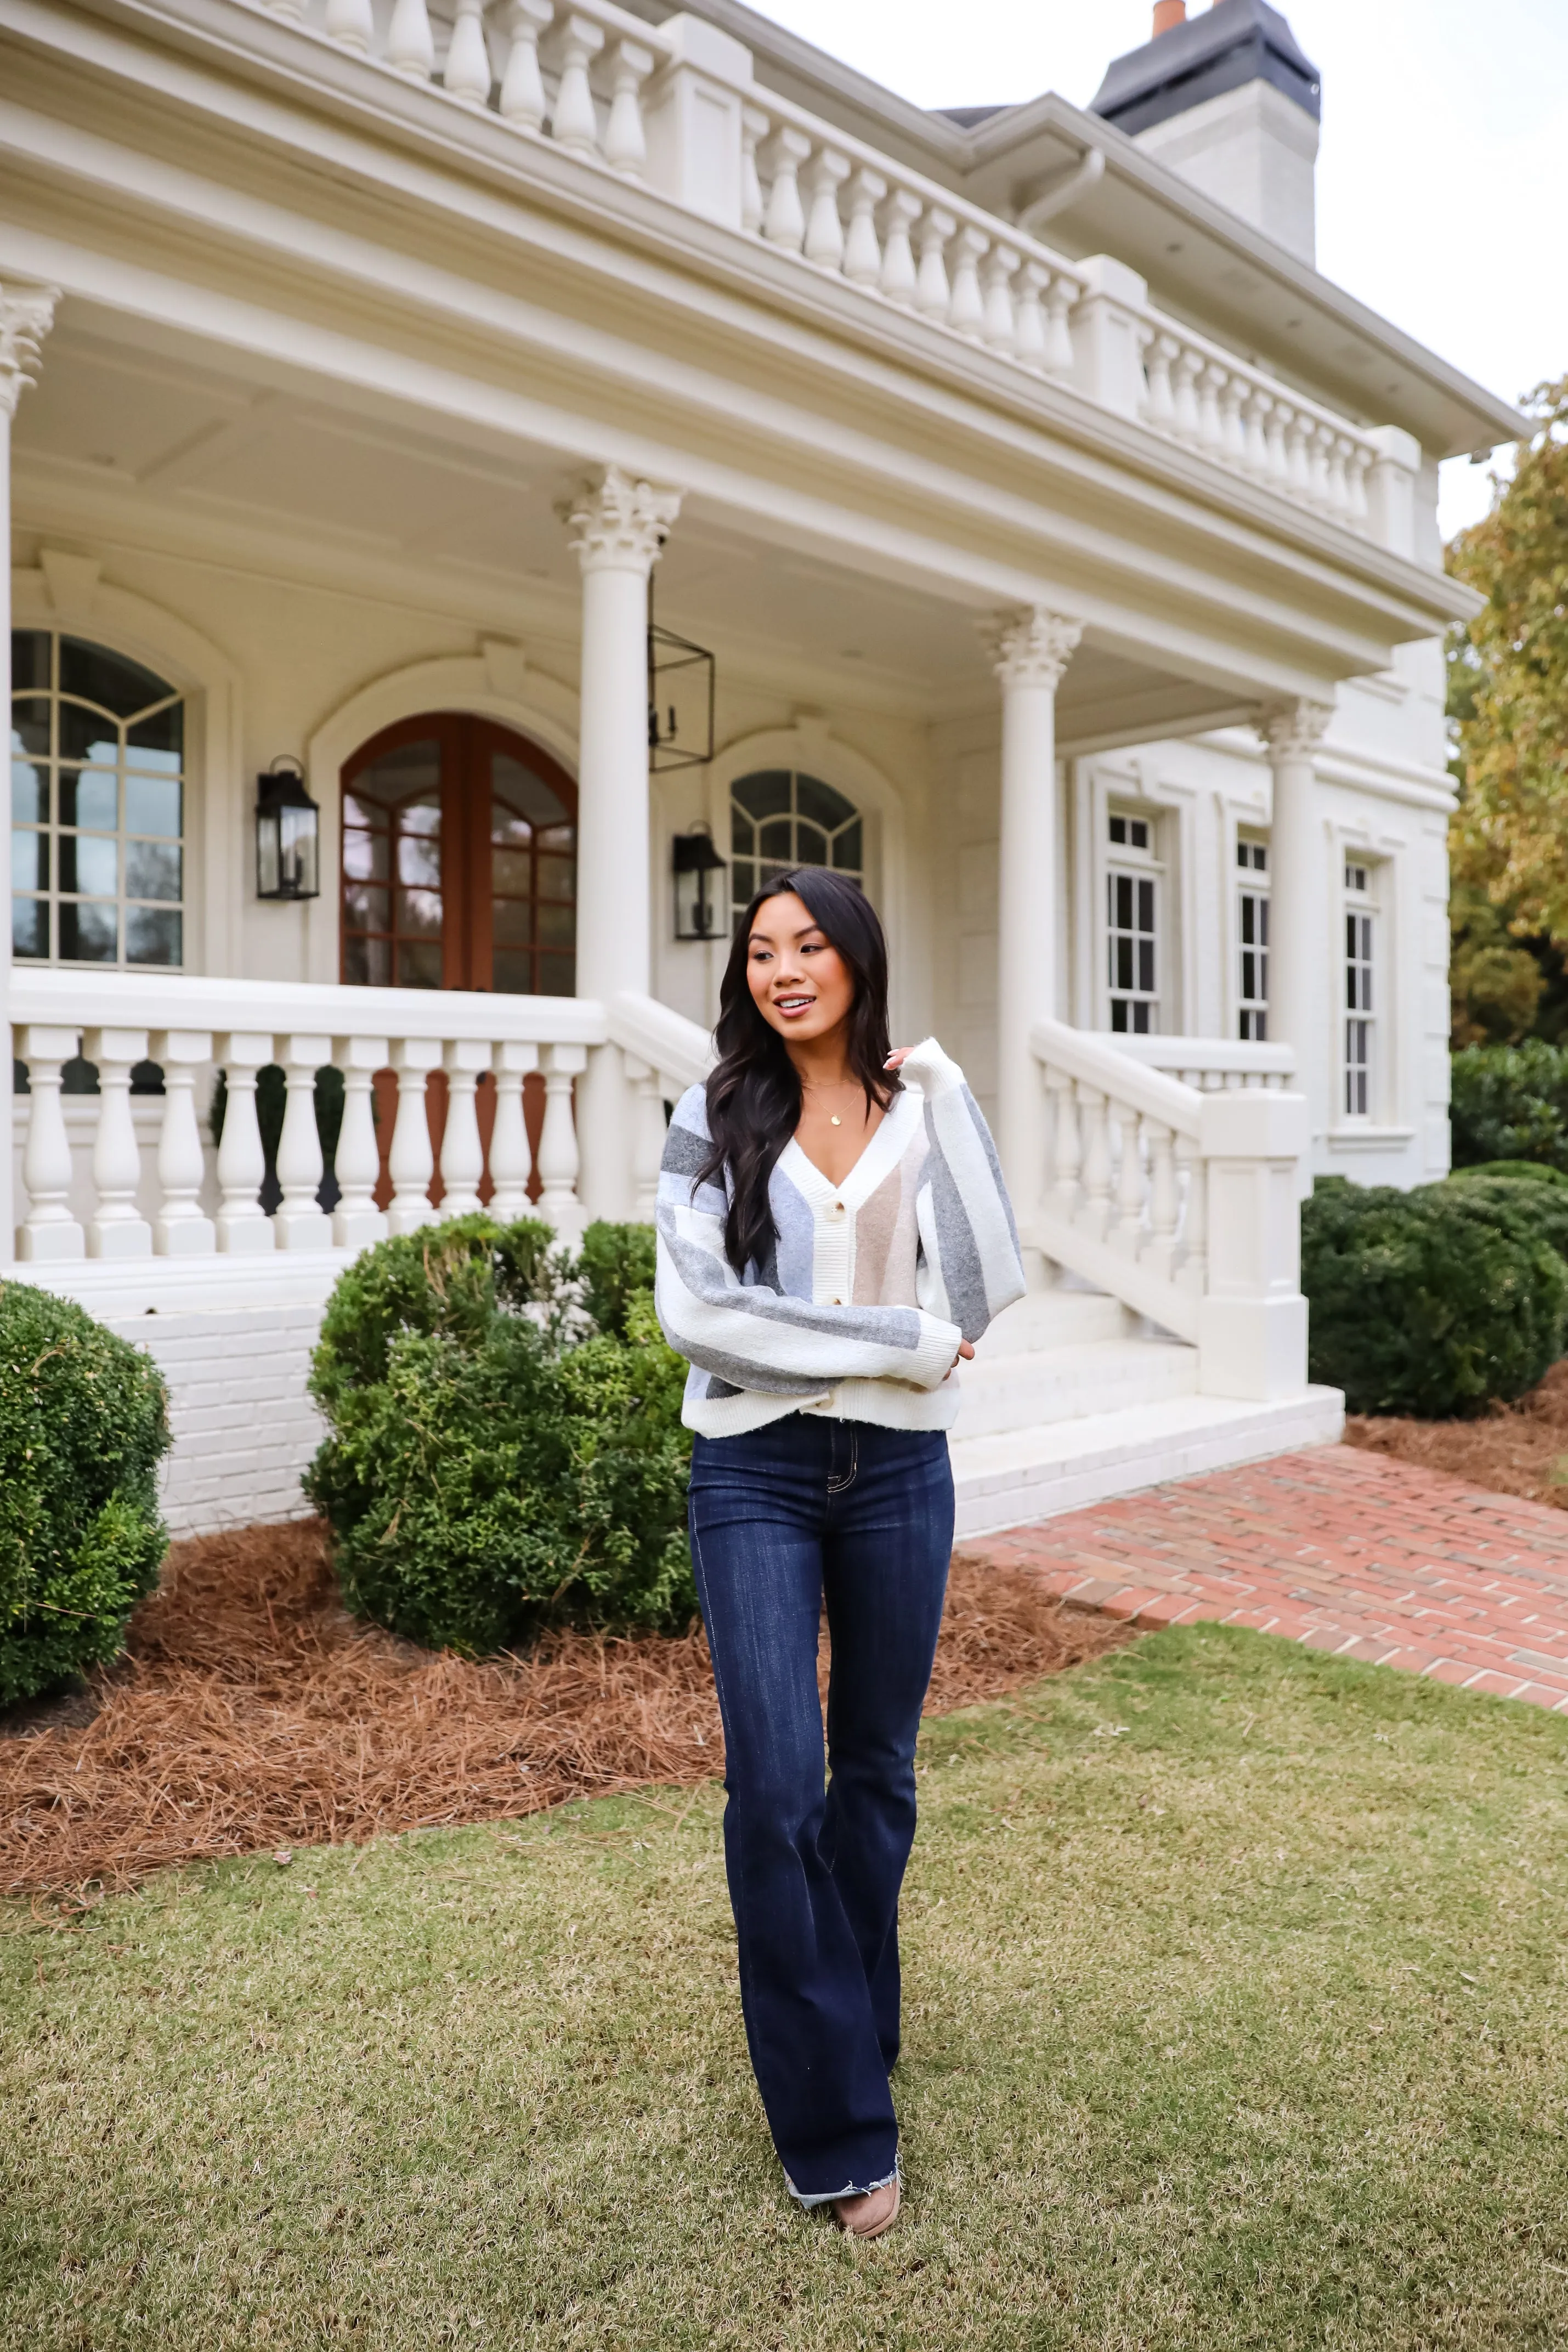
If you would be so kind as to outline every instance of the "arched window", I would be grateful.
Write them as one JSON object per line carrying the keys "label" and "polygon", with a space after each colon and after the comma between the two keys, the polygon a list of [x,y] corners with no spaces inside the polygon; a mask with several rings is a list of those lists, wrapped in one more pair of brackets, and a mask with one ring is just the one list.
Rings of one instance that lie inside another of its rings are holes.
{"label": "arched window", "polygon": [[183,944],[184,704],[173,688],[140,665],[102,646],[57,632],[26,629],[12,634],[13,950],[18,961],[167,969],[182,965]]}
{"label": "arched window", "polygon": [[863,824],[859,812],[841,793],[812,775],[788,770],[757,771],[737,780],[731,787],[732,894],[737,915],[760,886],[795,866],[830,866],[863,887],[864,876]]}
{"label": "arched window", "polygon": [[485,719],[437,712],[398,722],[363,744],[343,767],[341,970],[345,982],[571,995],[575,985],[576,793],[570,778],[539,747]]}

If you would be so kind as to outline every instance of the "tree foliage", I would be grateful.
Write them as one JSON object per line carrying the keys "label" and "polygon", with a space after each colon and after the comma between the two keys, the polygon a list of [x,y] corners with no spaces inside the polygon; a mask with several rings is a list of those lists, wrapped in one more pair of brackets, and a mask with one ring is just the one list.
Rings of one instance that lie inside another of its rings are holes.
{"label": "tree foliage", "polygon": [[1449,704],[1461,797],[1450,834],[1453,877],[1455,1044],[1511,1043],[1541,1025],[1542,994],[1561,973],[1561,954],[1568,946],[1568,377],[1539,387],[1527,404],[1535,429],[1518,447],[1515,467],[1486,519],[1457,536],[1448,551],[1451,572],[1487,598],[1483,610],[1449,644]]}

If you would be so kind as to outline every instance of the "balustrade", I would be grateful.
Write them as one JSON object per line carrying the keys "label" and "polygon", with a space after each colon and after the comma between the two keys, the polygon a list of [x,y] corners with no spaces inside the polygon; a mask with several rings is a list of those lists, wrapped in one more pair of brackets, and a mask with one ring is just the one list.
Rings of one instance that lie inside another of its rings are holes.
{"label": "balustrade", "polygon": [[[589,1000],[504,997],[44,971],[16,974],[12,986],[13,1052],[27,1066],[29,1092],[17,1102],[22,1139],[16,1258],[40,1266],[80,1260],[250,1256],[261,1252],[350,1250],[487,1204],[500,1220],[538,1213],[570,1241],[584,1229],[572,1089],[591,1045],[616,1045],[631,1102],[623,1213],[651,1216],[664,1137],[664,1104],[706,1071],[711,1050],[706,1034],[664,1007],[628,995],[609,1011]],[[268,1171],[256,1097],[259,1074],[272,1067],[284,1080],[283,1119],[275,1156],[276,1207],[269,1214],[262,1194]],[[341,1118],[329,1173],[318,1117],[319,1076],[332,1069],[342,1075]],[[62,1103],[62,1073],[79,1050],[97,1066],[99,1092]],[[537,1155],[530,1148],[524,1083],[538,1071],[545,1094]],[[162,1097],[131,1097],[131,1073],[150,1057],[163,1070]],[[214,1148],[203,1135],[217,1073],[223,1077],[221,1135]],[[377,1125],[377,1073],[395,1079],[395,1108],[389,1090]],[[480,1087],[495,1090],[487,1146],[480,1113]],[[438,1074],[446,1092],[442,1120],[428,1092]]]}

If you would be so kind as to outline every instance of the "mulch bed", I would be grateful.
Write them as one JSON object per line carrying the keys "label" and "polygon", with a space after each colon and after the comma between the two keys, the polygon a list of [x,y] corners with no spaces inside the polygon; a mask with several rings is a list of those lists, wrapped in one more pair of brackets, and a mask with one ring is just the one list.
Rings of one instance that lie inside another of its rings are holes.
{"label": "mulch bed", "polygon": [[1344,1433],[1346,1444],[1458,1477],[1490,1490],[1568,1510],[1568,1361],[1566,1358],[1532,1391],[1511,1405],[1494,1405],[1487,1414],[1475,1420],[1432,1422],[1391,1417],[1347,1416]]}
{"label": "mulch bed", "polygon": [[[704,1637],[610,1639],[559,1633],[529,1655],[477,1663],[421,1650],[349,1617],[336,1595],[321,1523],[301,1522],[196,1539],[172,1547],[160,1588],[132,1620],[128,1655],[72,1699],[0,1718],[1,1891],[89,1900],[164,1866],[309,1844],[353,1843],[396,1831],[524,1815],[570,1799],[659,1783],[693,1787],[722,1771],[722,1739]],[[1062,1608],[1024,1572],[967,1560],[956,1556],[927,1712],[941,1713],[995,1697],[1126,1640],[1125,1628]]]}

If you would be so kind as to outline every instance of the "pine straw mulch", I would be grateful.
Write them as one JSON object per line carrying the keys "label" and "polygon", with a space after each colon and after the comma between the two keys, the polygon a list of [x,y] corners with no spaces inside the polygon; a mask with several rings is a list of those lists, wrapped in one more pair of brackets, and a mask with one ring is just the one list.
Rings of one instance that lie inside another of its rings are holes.
{"label": "pine straw mulch", "polygon": [[[701,1630],[677,1639],[552,1635],[532,1655],[476,1663],[422,1650],[349,1617],[338,1600],[320,1522],[298,1522],[190,1540],[172,1548],[160,1588],[133,1618],[127,1657],[94,1678],[86,1701],[5,1724],[16,1736],[0,1738],[0,1890],[86,1902],[167,1865],[529,1813],[565,1800],[659,1783],[695,1787],[722,1770],[722,1738]],[[1125,1628],[1062,1609],[1023,1573],[956,1558],[927,1711],[937,1714],[998,1696],[1126,1640]]]}
{"label": "pine straw mulch", "polygon": [[1568,1360],[1555,1365],[1535,1389],[1511,1405],[1495,1404],[1487,1414],[1475,1420],[1431,1422],[1393,1417],[1347,1416],[1343,1440],[1350,1444],[1463,1479],[1483,1488],[1568,1510]]}

